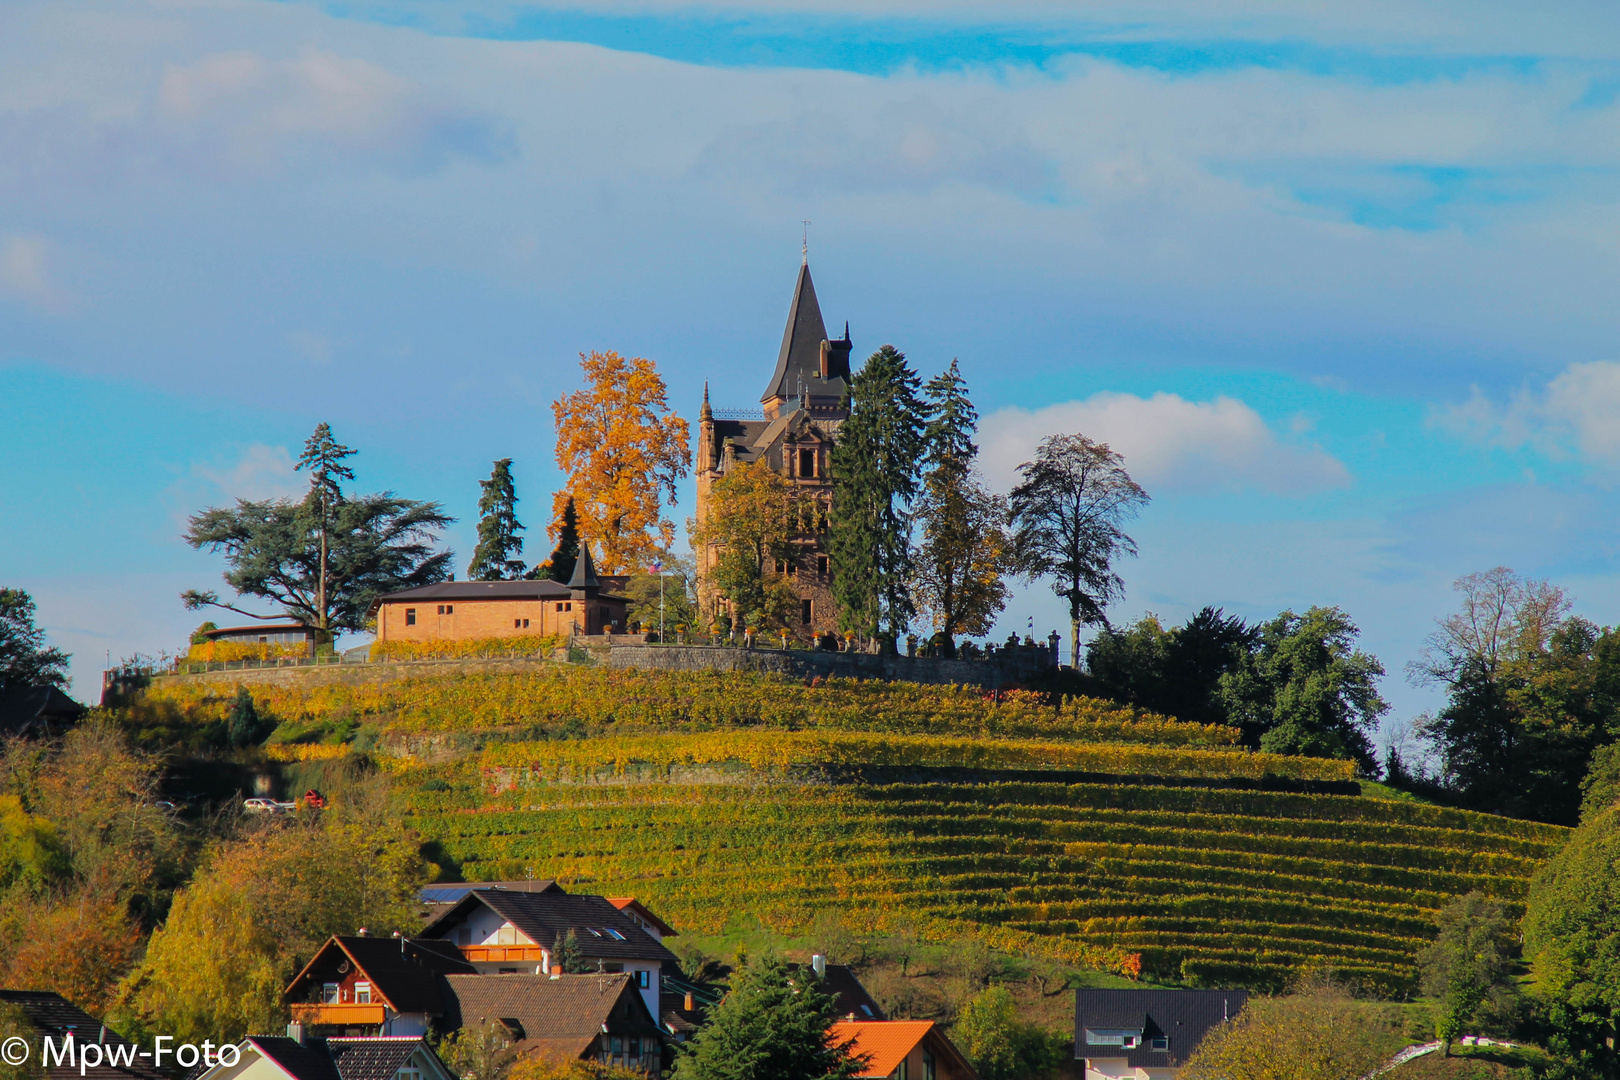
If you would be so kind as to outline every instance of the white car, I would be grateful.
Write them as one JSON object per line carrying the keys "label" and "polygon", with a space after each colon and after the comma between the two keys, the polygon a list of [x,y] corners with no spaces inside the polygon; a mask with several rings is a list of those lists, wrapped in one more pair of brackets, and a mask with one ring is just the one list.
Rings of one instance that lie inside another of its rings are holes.
{"label": "white car", "polygon": [[245,812],[252,813],[273,813],[278,812],[279,806],[275,800],[259,797],[244,799],[242,806]]}

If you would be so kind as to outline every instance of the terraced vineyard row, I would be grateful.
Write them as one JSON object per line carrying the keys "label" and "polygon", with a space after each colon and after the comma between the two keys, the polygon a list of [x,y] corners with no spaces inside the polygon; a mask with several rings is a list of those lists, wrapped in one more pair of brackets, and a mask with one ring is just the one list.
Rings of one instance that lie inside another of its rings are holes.
{"label": "terraced vineyard row", "polygon": [[460,783],[411,795],[414,825],[458,861],[468,878],[509,874],[521,867],[611,894],[636,894],[679,924],[712,932],[738,911],[785,928],[803,925],[819,910],[836,907],[851,925],[939,934],[975,932],[1003,945],[1047,951],[1067,958],[1199,983],[1278,984],[1302,967],[1326,965],[1388,993],[1411,988],[1416,954],[1432,931],[1434,911],[1456,896],[1475,889],[1518,909],[1529,877],[1564,834],[1558,828],[1408,803],[1355,797],[1171,786],[1041,783],[996,784],[794,785],[757,776],[754,783],[564,783],[536,780],[497,790],[465,763],[447,774],[420,765],[400,775],[406,788],[430,776],[456,775]]}

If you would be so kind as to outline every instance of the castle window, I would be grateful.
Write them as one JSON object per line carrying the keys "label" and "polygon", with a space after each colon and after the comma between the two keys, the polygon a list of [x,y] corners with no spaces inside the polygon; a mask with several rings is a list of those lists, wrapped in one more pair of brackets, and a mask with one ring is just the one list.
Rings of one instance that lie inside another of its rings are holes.
{"label": "castle window", "polygon": [[828,574],[828,556],[822,555],[817,557],[817,572],[819,576],[824,577]]}
{"label": "castle window", "polygon": [[816,473],[816,451],[812,449],[802,449],[798,450],[799,467],[798,472],[801,477],[814,477]]}
{"label": "castle window", "polygon": [[813,617],[813,600],[807,598],[801,600],[801,621],[803,625],[810,625]]}

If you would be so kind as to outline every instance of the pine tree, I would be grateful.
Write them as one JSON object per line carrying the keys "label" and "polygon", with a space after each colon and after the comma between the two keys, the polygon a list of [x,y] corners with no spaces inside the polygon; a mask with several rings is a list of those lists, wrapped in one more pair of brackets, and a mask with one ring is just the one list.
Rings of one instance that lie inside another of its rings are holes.
{"label": "pine tree", "polygon": [[554,959],[552,963],[553,968],[559,968],[566,974],[583,974],[593,970],[580,953],[577,936],[573,928],[558,934],[555,944]]}
{"label": "pine tree", "polygon": [[577,512],[574,501],[571,497],[566,500],[561,517],[554,523],[549,531],[556,539],[556,545],[547,561],[537,565],[525,576],[532,580],[548,579],[565,584],[572,578],[575,564],[580,554],[580,543]]}
{"label": "pine tree", "polygon": [[526,568],[521,558],[523,540],[517,534],[525,529],[515,515],[516,496],[511,473],[511,458],[496,460],[490,479],[480,482],[482,493],[479,504],[478,544],[468,568],[468,580],[491,581],[521,578]]}
{"label": "pine tree", "polygon": [[725,998],[710,1013],[706,1025],[692,1040],[679,1048],[673,1080],[848,1080],[863,1073],[870,1058],[851,1056],[852,1042],[834,1043],[828,1036],[836,1017],[836,1000],[807,979],[795,984],[781,958],[769,953],[747,965]]}
{"label": "pine tree", "polygon": [[306,443],[296,469],[310,471],[311,489],[305,500],[304,508],[314,516],[319,536],[319,554],[315,608],[316,626],[329,641],[332,635],[329,589],[330,535],[335,510],[345,501],[338,481],[354,479],[353,471],[343,464],[344,459],[354,455],[356,451],[337,442],[328,424],[321,422]]}
{"label": "pine tree", "polygon": [[260,721],[250,692],[246,686],[239,686],[228,717],[228,736],[231,746],[239,748],[249,746],[257,742],[260,726]]}
{"label": "pine tree", "polygon": [[844,628],[884,638],[885,649],[892,650],[914,613],[908,587],[911,568],[911,504],[919,490],[916,467],[925,450],[925,410],[917,395],[920,380],[899,351],[887,344],[873,354],[852,381],[850,418],[841,425],[830,464],[834,488],[829,537],[833,589]]}
{"label": "pine tree", "polygon": [[941,468],[951,468],[965,471],[977,455],[978,448],[972,440],[976,430],[978,415],[966,393],[966,383],[960,374],[957,360],[953,358],[947,370],[927,383],[924,390],[929,406],[929,417],[925,432],[927,448],[927,467],[930,475],[937,474]]}

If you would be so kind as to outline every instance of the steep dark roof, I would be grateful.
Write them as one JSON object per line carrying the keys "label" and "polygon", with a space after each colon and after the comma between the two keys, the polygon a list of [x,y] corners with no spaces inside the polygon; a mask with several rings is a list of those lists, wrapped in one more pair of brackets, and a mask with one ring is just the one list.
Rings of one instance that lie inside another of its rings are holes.
{"label": "steep dark roof", "polygon": [[523,1033],[516,1045],[521,1052],[533,1051],[555,1060],[573,1060],[585,1053],[605,1023],[617,1033],[650,1035],[661,1034],[628,973],[601,975],[450,975],[446,980],[455,1008],[446,1025],[475,1025],[491,1018]]}
{"label": "steep dark roof", "polygon": [[[0,1003],[20,1008],[30,1024],[43,1035],[50,1035],[59,1044],[69,1032],[73,1033],[75,1043],[96,1042],[121,1048],[135,1045],[52,991],[0,990]],[[138,1078],[138,1080],[158,1080],[165,1074],[141,1063],[142,1058],[136,1057],[131,1067],[102,1065],[97,1074]],[[49,1080],[65,1080],[69,1077],[79,1078],[78,1066],[70,1067],[64,1062],[60,1065],[48,1066],[44,1071]]]}
{"label": "steep dark roof", "polygon": [[592,588],[599,588],[600,584],[595,571],[589,543],[581,543],[581,556],[576,560],[573,573],[568,584],[569,590]]}
{"label": "steep dark roof", "polygon": [[[845,965],[827,964],[820,982],[821,991],[835,998],[837,1016],[858,1021],[884,1021],[888,1019],[880,1006],[865,989],[850,967]],[[804,974],[814,974],[810,965],[790,964],[789,969],[795,977]]]}
{"label": "steep dark roof", "polygon": [[[1228,1019],[1236,1017],[1247,1001],[1247,990],[1164,990],[1134,989],[1076,990],[1076,1027],[1075,1058],[1125,1059],[1129,1067],[1161,1068],[1176,1067],[1184,1063],[1209,1030]],[[1138,1046],[1129,1050],[1120,1046],[1087,1045],[1086,1028],[1142,1033]],[[1168,1038],[1168,1051],[1151,1050],[1151,1040],[1156,1037]]]}
{"label": "steep dark roof", "polygon": [[249,1042],[297,1080],[344,1080],[321,1039],[311,1039],[302,1044],[291,1038],[276,1036],[249,1036]]}
{"label": "steep dark roof", "polygon": [[476,882],[442,882],[426,886],[419,890],[419,899],[426,905],[444,905],[459,902],[467,893],[476,889],[503,889],[522,892],[563,892],[562,888],[552,879],[535,879],[529,880]]}
{"label": "steep dark roof", "polygon": [[374,989],[399,1013],[424,1013],[435,1015],[445,1012],[438,975],[475,972],[476,968],[464,959],[453,943],[441,940],[376,938],[352,936],[333,936],[318,952],[287,988],[286,997],[293,1000],[307,980],[312,983],[342,958],[346,958],[369,977]]}
{"label": "steep dark roof", "polygon": [[343,1080],[392,1080],[419,1049],[431,1055],[431,1049],[420,1036],[383,1036],[379,1037],[332,1037],[325,1040],[327,1049]]}
{"label": "steep dark roof", "polygon": [[20,734],[38,726],[75,721],[86,711],[85,707],[73,700],[54,685],[15,687],[8,690],[0,689],[0,734]]}
{"label": "steep dark roof", "polygon": [[[537,944],[552,949],[558,937],[573,929],[581,956],[589,959],[637,959],[675,962],[678,958],[621,911],[601,896],[568,894],[560,891],[539,893],[515,892],[499,889],[474,890],[422,930],[422,938],[437,938],[482,903]],[[610,929],[618,932],[619,938],[605,932]]]}
{"label": "steep dark roof", "polygon": [[820,379],[820,346],[828,336],[807,263],[803,263],[798,275],[776,367],[761,398],[762,402],[774,397],[793,398],[798,396],[801,378],[808,392],[813,387],[817,395],[837,397],[845,387],[848,374],[847,350],[837,351],[829,358],[833,365],[826,380]]}
{"label": "steep dark roof", "polygon": [[373,611],[382,602],[451,600],[456,601],[535,599],[543,600],[567,599],[570,595],[566,586],[548,579],[529,579],[485,582],[446,582],[416,587],[384,594],[374,600],[372,606]]}

